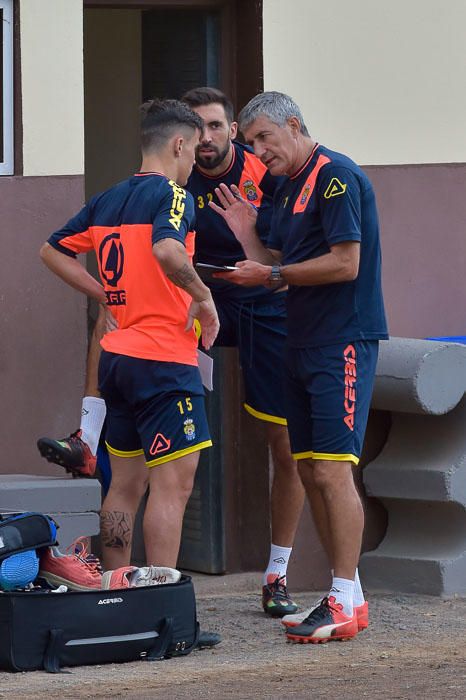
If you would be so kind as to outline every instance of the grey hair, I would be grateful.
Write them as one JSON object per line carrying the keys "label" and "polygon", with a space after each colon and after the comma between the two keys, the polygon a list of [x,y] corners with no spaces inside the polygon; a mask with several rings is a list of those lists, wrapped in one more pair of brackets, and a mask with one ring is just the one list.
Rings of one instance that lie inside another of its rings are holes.
{"label": "grey hair", "polygon": [[267,91],[259,94],[252,98],[240,112],[238,116],[239,127],[242,131],[249,126],[261,115],[265,116],[272,122],[282,127],[286,124],[287,120],[291,117],[295,117],[299,120],[300,126],[300,131],[304,136],[309,137],[309,133],[306,126],[300,109],[293,99],[286,94],[274,91]]}

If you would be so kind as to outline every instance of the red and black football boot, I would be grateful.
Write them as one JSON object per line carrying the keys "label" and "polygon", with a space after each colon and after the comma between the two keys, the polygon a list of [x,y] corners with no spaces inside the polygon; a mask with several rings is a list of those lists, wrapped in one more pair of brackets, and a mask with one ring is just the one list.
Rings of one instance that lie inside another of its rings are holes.
{"label": "red and black football boot", "polygon": [[269,573],[267,584],[263,586],[262,593],[262,605],[265,613],[273,617],[282,617],[286,615],[295,613],[298,607],[292,600],[288,594],[285,582],[286,576],[279,577]]}
{"label": "red and black football boot", "polygon": [[67,472],[71,472],[74,477],[85,477],[90,478],[95,476],[97,458],[92,453],[89,447],[81,438],[81,430],[78,430],[69,436],[60,440],[56,440],[45,437],[38,440],[37,445],[41,455],[49,461],[65,468]]}
{"label": "red and black football boot", "polygon": [[[320,603],[320,601],[304,611],[303,612],[291,615],[287,615],[281,619],[281,623],[286,627],[295,627],[303,623],[303,622]],[[358,628],[358,633],[368,628],[369,620],[369,609],[368,602],[366,601],[362,604],[353,608],[357,618]]]}
{"label": "red and black football boot", "polygon": [[306,643],[325,643],[331,640],[347,640],[355,637],[358,631],[358,625],[357,616],[354,611],[351,617],[346,615],[343,611],[343,606],[335,601],[334,596],[324,597],[318,606],[313,609],[308,617],[300,624],[296,626],[287,628],[286,637],[293,642]]}

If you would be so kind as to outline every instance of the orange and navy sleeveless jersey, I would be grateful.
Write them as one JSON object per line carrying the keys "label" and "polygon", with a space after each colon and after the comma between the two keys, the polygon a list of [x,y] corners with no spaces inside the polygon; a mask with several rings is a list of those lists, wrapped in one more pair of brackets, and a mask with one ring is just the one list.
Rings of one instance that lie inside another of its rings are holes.
{"label": "orange and navy sleeveless jersey", "polygon": [[62,253],[74,257],[78,254],[95,249],[101,279],[107,298],[107,304],[118,323],[118,329],[106,334],[101,342],[102,347],[109,352],[145,359],[197,365],[197,341],[194,331],[184,331],[191,297],[167,278],[154,255],[152,248],[155,243],[165,238],[172,238],[183,244],[190,260],[194,253],[194,234],[192,230],[194,207],[191,195],[173,181],[158,173],[140,173],[93,197],[85,207],[62,228],[49,237],[49,244]]}
{"label": "orange and navy sleeveless jersey", "polygon": [[[210,201],[219,204],[214,190],[222,183],[229,186],[233,184],[239,188],[241,195],[257,209],[257,218],[256,227],[263,244],[267,243],[271,222],[275,189],[283,179],[271,176],[264,164],[257,158],[249,147],[238,142],[234,141],[232,145],[233,157],[231,164],[225,172],[215,176],[210,176],[194,167],[185,189],[193,195],[196,215],[195,225],[196,233],[196,260],[205,263],[223,265],[233,265],[238,261],[245,259],[244,250],[223,218],[208,206]],[[209,280],[205,282],[216,293],[244,301],[270,296],[272,292],[264,287],[245,288],[222,280]]]}

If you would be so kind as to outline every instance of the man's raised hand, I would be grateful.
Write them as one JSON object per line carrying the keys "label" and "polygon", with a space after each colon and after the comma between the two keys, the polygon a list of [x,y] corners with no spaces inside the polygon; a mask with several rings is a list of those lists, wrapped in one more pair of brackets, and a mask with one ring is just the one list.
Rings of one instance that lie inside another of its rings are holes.
{"label": "man's raised hand", "polygon": [[255,228],[257,216],[257,211],[255,207],[241,196],[239,189],[236,185],[227,186],[224,182],[218,187],[214,189],[221,206],[213,202],[208,203],[210,207],[221,216],[222,216],[240,243],[246,242],[252,234],[255,236]]}

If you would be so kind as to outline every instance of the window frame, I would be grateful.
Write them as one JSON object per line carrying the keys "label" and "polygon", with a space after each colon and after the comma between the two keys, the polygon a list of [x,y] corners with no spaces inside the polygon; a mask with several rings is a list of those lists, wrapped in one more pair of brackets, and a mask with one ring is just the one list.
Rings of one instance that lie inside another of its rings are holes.
{"label": "window frame", "polygon": [[0,160],[0,176],[14,174],[14,103],[13,80],[13,31],[14,15],[13,0],[0,0],[0,8],[3,12],[3,25],[2,29],[3,43],[3,76],[2,80],[3,90],[3,113],[1,117],[3,121],[3,160]]}

